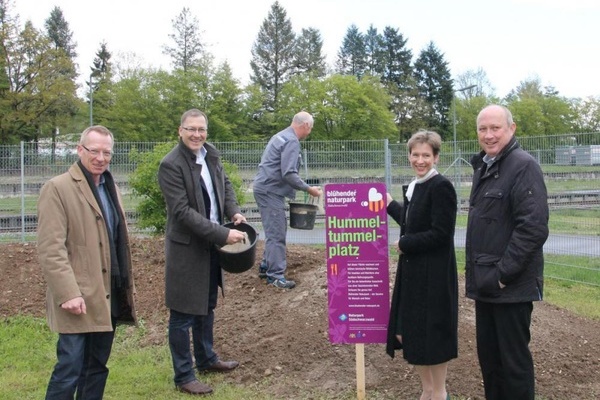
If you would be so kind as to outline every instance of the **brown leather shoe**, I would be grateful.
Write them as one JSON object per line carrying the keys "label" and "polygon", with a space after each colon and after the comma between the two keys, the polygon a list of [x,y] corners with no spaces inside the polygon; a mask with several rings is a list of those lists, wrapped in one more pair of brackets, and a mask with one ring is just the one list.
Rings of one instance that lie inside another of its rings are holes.
{"label": "brown leather shoe", "polygon": [[206,372],[206,373],[210,372],[225,373],[230,372],[237,368],[239,366],[239,362],[235,361],[226,361],[218,360],[217,362],[213,364],[209,367],[198,371],[202,372]]}
{"label": "brown leather shoe", "polygon": [[207,395],[212,393],[213,389],[209,386],[196,380],[191,381],[186,383],[182,385],[177,385],[177,389],[182,392],[193,395]]}

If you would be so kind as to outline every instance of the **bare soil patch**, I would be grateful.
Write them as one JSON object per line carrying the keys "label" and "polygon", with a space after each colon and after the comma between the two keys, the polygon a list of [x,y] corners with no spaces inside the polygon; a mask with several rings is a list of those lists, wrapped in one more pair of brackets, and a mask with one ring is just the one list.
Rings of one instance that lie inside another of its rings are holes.
{"label": "bare soil patch", "polygon": [[[312,388],[325,389],[334,399],[337,394],[355,389],[355,348],[351,345],[333,345],[328,341],[326,265],[323,251],[307,246],[293,245],[288,247],[288,278],[296,280],[298,287],[287,291],[266,286],[256,275],[257,268],[241,274],[226,274],[225,298],[220,298],[216,313],[215,344],[222,358],[239,360],[242,366],[225,378],[239,384],[252,384],[268,376],[271,381],[270,394],[283,399],[308,398],[306,394]],[[538,395],[544,399],[600,399],[600,321],[586,319],[544,302],[534,304],[531,347],[535,362]],[[44,317],[45,283],[38,264],[35,244],[0,245],[0,317],[23,314]],[[167,313],[164,303],[164,241],[160,238],[133,240],[133,251],[137,296],[138,315],[144,320],[148,332],[144,339],[144,345],[165,345]],[[415,371],[399,355],[393,360],[386,355],[383,344],[365,345],[367,397],[370,391],[377,391],[383,398],[396,399],[417,398],[420,393],[420,383]],[[459,358],[450,363],[447,389],[454,396],[471,399],[483,399],[483,391],[476,353],[473,302],[461,296],[459,303]],[[396,260],[391,260],[390,273],[392,278]],[[464,295],[464,282],[460,281],[460,292]],[[262,241],[256,253],[262,255]]]}

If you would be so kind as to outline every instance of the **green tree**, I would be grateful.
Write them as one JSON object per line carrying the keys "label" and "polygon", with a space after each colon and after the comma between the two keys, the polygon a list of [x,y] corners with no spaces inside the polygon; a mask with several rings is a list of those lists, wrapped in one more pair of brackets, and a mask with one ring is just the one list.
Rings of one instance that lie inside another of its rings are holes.
{"label": "green tree", "polygon": [[551,88],[547,88],[546,92],[542,100],[542,111],[544,115],[544,135],[554,135],[577,132],[577,117],[576,110],[568,99],[561,96]]}
{"label": "green tree", "polygon": [[543,121],[544,117],[540,104],[533,99],[524,99],[510,103],[509,107],[511,110],[514,119],[517,124],[519,136],[539,136],[543,135],[544,125]]}
{"label": "green tree", "polygon": [[325,86],[322,80],[308,73],[295,76],[284,85],[280,96],[279,107],[275,115],[275,124],[280,127],[288,125],[296,113],[301,110],[311,113],[315,119],[313,129],[310,137],[319,137],[324,131],[320,116],[323,102],[326,97]]}
{"label": "green tree", "polygon": [[169,73],[163,70],[141,69],[133,71],[127,71],[123,78],[113,84],[111,90],[114,104],[106,113],[107,125],[121,141],[160,141],[171,138],[175,135],[180,122],[180,116],[186,110],[192,108],[198,108],[206,111],[210,114],[211,101],[213,101],[212,88],[213,73],[201,66],[196,66],[185,71],[178,69]]}
{"label": "green tree", "polygon": [[[179,117],[184,107],[178,99],[186,89],[181,88],[186,84],[178,79],[181,77],[185,79],[186,75],[183,71],[173,75],[163,71],[141,70],[129,73],[127,77],[115,82],[112,87],[114,106],[109,109],[105,110],[106,124],[120,141],[163,141],[173,137],[179,124]],[[177,107],[172,106],[177,103]]]}
{"label": "green tree", "polygon": [[336,63],[336,70],[339,74],[346,75],[353,75],[359,78],[364,75],[367,67],[367,58],[366,53],[365,40],[363,35],[353,23],[348,29],[345,36],[341,47],[338,53]]}
{"label": "green tree", "polygon": [[233,76],[231,68],[227,62],[223,62],[218,68],[210,81],[210,100],[206,112],[208,113],[210,122],[209,133],[211,141],[226,141],[251,140],[248,134],[241,135],[237,135],[238,129],[242,122],[244,117],[242,99],[242,90],[239,86],[239,82]]}
{"label": "green tree", "polygon": [[393,113],[398,132],[398,139],[403,142],[409,139],[412,134],[421,129],[427,128],[429,125],[426,118],[430,111],[431,107],[424,97],[420,95],[415,83],[414,76],[411,76],[407,78],[407,84],[404,89],[391,83],[386,84],[386,89],[391,98],[390,111]]}
{"label": "green tree", "polygon": [[112,55],[108,48],[106,42],[101,42],[100,47],[96,53],[90,73],[89,80],[87,84],[89,90],[88,101],[93,122],[98,124],[107,125],[107,111],[113,107],[114,102],[112,90],[113,79],[112,64],[111,59]]}
{"label": "green tree", "polygon": [[576,131],[581,132],[600,132],[600,97],[595,97],[591,96],[585,99],[578,99],[574,101],[574,106],[577,116],[576,127]]}
{"label": "green tree", "polygon": [[55,49],[48,38],[34,28],[30,21],[26,22],[23,29],[19,30],[18,18],[10,16],[10,2],[2,1],[0,5],[0,37],[4,64],[8,83],[8,90],[5,90],[2,100],[3,113],[0,117],[0,142],[11,143],[20,140],[30,140],[49,135],[56,125],[55,117],[58,110],[65,109],[72,100],[71,94],[74,93],[74,82],[65,71],[71,71],[72,63],[62,49]]}
{"label": "green tree", "polygon": [[382,82],[393,84],[401,89],[409,89],[415,86],[412,77],[412,52],[407,46],[407,41],[397,29],[387,26],[384,30],[381,40],[381,54],[380,59],[381,69],[380,73],[382,77]]}
{"label": "green tree", "polygon": [[[153,151],[145,153],[140,153],[136,150],[130,151],[130,159],[138,165],[129,178],[129,183],[132,189],[133,194],[141,199],[136,208],[139,216],[138,221],[139,227],[143,229],[148,229],[155,234],[164,234],[166,225],[166,204],[158,183],[157,176],[160,163],[163,158],[178,142],[169,141],[165,143],[159,144],[154,147]],[[237,166],[224,161],[224,169],[235,191],[238,204],[243,205],[245,202],[245,189],[240,175]]]}
{"label": "green tree", "polygon": [[245,136],[254,137],[261,139],[267,139],[273,134],[276,127],[273,123],[274,118],[273,113],[269,113],[265,112],[264,107],[266,100],[266,95],[258,84],[249,84],[243,89],[242,100],[242,107],[241,111],[243,116],[238,127],[238,133]]}
{"label": "green tree", "polygon": [[54,158],[57,137],[60,129],[66,127],[69,123],[71,119],[77,112],[80,101],[77,96],[75,80],[77,75],[75,62],[74,60],[77,55],[75,49],[77,44],[72,40],[73,34],[68,23],[65,19],[60,8],[54,7],[45,22],[46,33],[53,48],[51,52],[56,58],[56,65],[60,66],[58,72],[61,76],[60,84],[54,87],[62,92],[57,94],[56,99],[51,102],[46,113],[48,121],[51,125],[52,158]]}
{"label": "green tree", "polygon": [[272,112],[277,109],[278,97],[284,83],[288,81],[294,70],[294,60],[296,40],[291,23],[284,8],[276,1],[272,6],[267,18],[263,21],[256,40],[253,45],[251,52],[252,56],[250,64],[252,70],[251,81],[259,86],[265,94],[264,110],[268,112]]}
{"label": "green tree", "polygon": [[179,126],[179,118],[182,112],[191,108],[197,108],[208,111],[211,99],[211,81],[214,73],[203,65],[194,68],[185,72],[181,70],[175,70],[169,75],[166,74],[163,87],[160,86],[160,82],[156,82],[155,90],[160,92],[166,103],[177,115],[177,124],[174,126]]}
{"label": "green tree", "polygon": [[538,99],[543,97],[543,90],[542,86],[541,81],[538,77],[534,77],[521,81],[517,87],[509,92],[506,99],[508,102],[513,101],[521,99]]}
{"label": "green tree", "polygon": [[426,128],[435,130],[444,138],[451,137],[451,125],[449,119],[453,95],[453,83],[449,69],[448,64],[444,59],[444,56],[431,41],[424,50],[422,50],[414,64],[414,71],[420,96],[424,98],[429,108],[428,112],[424,115],[424,122],[427,124]]}
{"label": "green tree", "polygon": [[387,26],[384,30],[382,36],[382,51],[380,61],[380,69],[381,79],[391,97],[390,109],[394,115],[396,124],[399,130],[399,138],[402,142],[423,125],[419,116],[423,114],[421,110],[426,108],[425,103],[418,93],[412,66],[412,52],[407,46],[407,41],[397,29]]}
{"label": "green tree", "polygon": [[371,24],[366,33],[363,37],[365,46],[365,63],[366,67],[365,70],[372,75],[383,75],[383,65],[382,63],[384,55],[384,44],[382,35],[379,34],[376,28]]}
{"label": "green tree", "polygon": [[561,134],[574,132],[576,128],[576,113],[569,101],[559,96],[557,91],[551,87],[543,88],[539,78],[535,77],[522,81],[515,90],[511,91],[507,97],[507,104],[518,124],[520,134],[524,136],[543,136]]}
{"label": "green tree", "polygon": [[507,105],[511,110],[514,119],[518,127],[518,132],[520,136],[542,136],[544,128],[544,118],[540,100],[542,96],[541,86],[538,78],[533,80],[521,82],[518,88],[511,91],[507,97]]}
{"label": "green tree", "polygon": [[[476,119],[479,112],[488,104],[498,104],[502,103],[501,99],[495,97],[494,90],[485,72],[481,67],[475,70],[468,70],[458,75],[454,81],[455,98],[456,132],[457,141],[473,140],[476,136]],[[465,90],[459,90],[459,89],[469,88]]]}
{"label": "green tree", "polygon": [[10,56],[10,49],[14,47],[14,41],[17,36],[16,29],[17,24],[11,14],[12,4],[11,0],[0,0],[0,144],[4,144],[8,142],[10,132],[8,128],[11,123],[10,118],[6,118],[12,115],[12,88],[10,75],[11,71]]}
{"label": "green tree", "polygon": [[390,138],[396,138],[396,129],[393,119],[393,115],[388,111],[389,98],[378,78],[367,74],[360,80],[353,76],[335,74],[321,80],[305,75],[295,77],[285,85],[282,95],[282,106],[277,114],[277,126],[284,126],[289,123],[295,112],[303,109],[312,113],[315,118],[315,123],[309,140],[340,140]]}
{"label": "green tree", "polygon": [[456,116],[456,133],[457,141],[464,141],[476,139],[477,135],[476,126],[476,119],[478,114],[484,107],[492,102],[486,96],[471,96],[461,93],[460,96],[457,92],[457,97],[455,98]]}
{"label": "green tree", "polygon": [[202,63],[205,56],[204,45],[201,39],[201,33],[199,29],[199,20],[194,16],[192,16],[189,8],[184,7],[181,12],[176,18],[172,20],[172,25],[174,32],[168,36],[176,43],[172,46],[163,45],[163,54],[170,56],[174,67],[183,69],[186,73],[189,69]]}
{"label": "green tree", "polygon": [[65,19],[62,10],[58,7],[55,6],[52,10],[49,17],[45,22],[45,26],[47,34],[50,40],[54,45],[56,49],[61,49],[65,52],[66,56],[73,60],[77,57],[76,46],[76,42],[73,41],[73,34],[69,27],[68,23]]}
{"label": "green tree", "polygon": [[327,68],[326,65],[325,57],[322,53],[323,40],[322,40],[320,32],[314,28],[310,28],[306,29],[302,29],[300,36],[296,39],[296,46],[294,55],[295,73],[307,73],[317,77],[325,77]]}
{"label": "green tree", "polygon": [[100,43],[100,47],[96,54],[91,71],[92,77],[97,78],[108,79],[112,78],[112,68],[111,61],[112,53],[108,49],[107,43],[104,41]]}
{"label": "green tree", "polygon": [[9,91],[10,87],[8,75],[7,76],[6,59],[3,47],[0,47],[0,110],[2,110],[2,101],[7,92]]}
{"label": "green tree", "polygon": [[141,198],[136,208],[138,215],[138,224],[141,229],[149,229],[155,234],[164,234],[166,225],[166,203],[158,184],[157,175],[161,159],[176,145],[176,142],[167,142],[155,146],[152,152],[140,153],[134,149],[130,154],[130,160],[136,164],[136,168],[129,178],[129,184],[132,190],[133,195]]}

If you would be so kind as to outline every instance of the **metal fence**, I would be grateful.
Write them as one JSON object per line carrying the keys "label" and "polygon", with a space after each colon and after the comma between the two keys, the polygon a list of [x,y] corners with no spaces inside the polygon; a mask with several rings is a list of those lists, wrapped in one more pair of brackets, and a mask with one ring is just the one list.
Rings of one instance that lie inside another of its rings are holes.
{"label": "metal fence", "polygon": [[[550,237],[545,245],[546,261],[546,276],[571,281],[600,285],[600,133],[518,138],[522,147],[535,157],[542,167],[549,195],[550,217]],[[0,146],[0,242],[35,241],[37,196],[41,187],[50,178],[66,171],[77,158],[75,143],[59,142],[54,144],[37,142],[10,146]],[[313,184],[373,182],[383,182],[395,198],[400,198],[402,184],[409,183],[413,176],[408,160],[406,143],[382,140],[340,141],[308,141],[303,142],[303,155],[302,176]],[[470,158],[480,150],[476,140],[444,143],[437,168],[453,182],[457,191],[460,205],[455,239],[460,261],[464,238],[468,200],[472,176]],[[223,159],[237,166],[247,191],[244,213],[262,234],[261,222],[252,194],[252,182],[266,142],[217,142]],[[136,227],[136,206],[140,199],[133,196],[128,183],[129,177],[136,167],[132,154],[152,151],[157,142],[117,142],[114,147],[115,154],[110,167],[123,193],[132,233],[147,234]],[[288,230],[289,243],[321,244],[325,242],[323,215],[319,214],[313,231]],[[391,224],[390,238],[396,237],[398,228]],[[300,192],[298,202],[306,199]]]}

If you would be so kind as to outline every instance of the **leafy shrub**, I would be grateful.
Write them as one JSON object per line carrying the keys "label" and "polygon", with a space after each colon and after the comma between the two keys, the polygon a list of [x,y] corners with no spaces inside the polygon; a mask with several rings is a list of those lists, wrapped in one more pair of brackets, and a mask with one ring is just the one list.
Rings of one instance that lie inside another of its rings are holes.
{"label": "leafy shrub", "polygon": [[[166,204],[158,183],[157,175],[160,162],[167,153],[176,146],[177,142],[169,142],[156,145],[152,152],[140,153],[135,149],[130,152],[130,160],[138,165],[129,178],[129,183],[134,195],[142,198],[136,208],[138,215],[138,227],[144,229],[150,229],[153,234],[163,234],[165,231],[167,214],[166,213]],[[225,171],[234,189],[238,204],[243,205],[245,201],[245,191],[243,187],[243,182],[238,169],[237,165],[223,162]]]}

